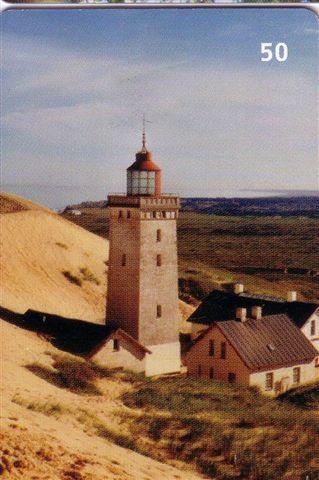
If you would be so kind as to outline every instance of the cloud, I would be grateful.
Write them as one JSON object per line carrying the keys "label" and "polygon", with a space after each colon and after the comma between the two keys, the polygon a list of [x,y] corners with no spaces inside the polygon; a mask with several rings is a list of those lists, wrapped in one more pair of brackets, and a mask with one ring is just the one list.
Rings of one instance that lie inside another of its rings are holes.
{"label": "cloud", "polygon": [[[148,126],[148,139],[158,162],[164,166],[172,188],[207,192],[221,183],[231,186],[262,188],[315,188],[316,176],[316,117],[313,95],[315,91],[314,82],[305,72],[294,73],[288,68],[279,69],[223,66],[202,62],[199,67],[184,60],[131,60],[127,57],[92,55],[12,35],[4,38],[6,49],[3,90],[4,178],[20,182],[46,179],[49,172],[51,184],[61,184],[61,175],[65,184],[77,184],[100,183],[112,173],[112,186],[117,187],[123,182],[123,171],[133,159],[133,155],[139,145],[142,115],[144,111],[151,122]],[[189,172],[191,181],[180,175]]]}

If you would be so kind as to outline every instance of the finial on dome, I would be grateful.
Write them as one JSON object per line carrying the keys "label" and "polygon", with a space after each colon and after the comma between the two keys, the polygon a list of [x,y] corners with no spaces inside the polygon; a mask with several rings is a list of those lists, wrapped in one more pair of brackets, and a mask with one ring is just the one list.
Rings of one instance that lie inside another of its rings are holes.
{"label": "finial on dome", "polygon": [[142,137],[142,152],[146,152],[146,131],[145,126],[146,122],[145,118],[145,114],[143,114],[143,120]]}

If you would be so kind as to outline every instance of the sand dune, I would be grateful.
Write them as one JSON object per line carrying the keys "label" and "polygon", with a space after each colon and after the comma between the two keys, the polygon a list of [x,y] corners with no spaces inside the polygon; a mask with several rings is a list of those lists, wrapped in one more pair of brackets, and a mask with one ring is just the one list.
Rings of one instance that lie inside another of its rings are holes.
{"label": "sand dune", "polygon": [[1,234],[1,285],[0,302],[3,307],[22,313],[30,308],[69,317],[103,323],[105,317],[106,269],[106,262],[108,255],[108,242],[62,218],[55,213],[14,196],[2,194],[0,222]]}
{"label": "sand dune", "polygon": [[[50,370],[52,363],[52,353],[60,353],[52,345],[36,335],[0,320],[1,348],[0,366],[2,374],[0,396],[1,403],[0,472],[4,479],[51,480],[136,480],[199,480],[200,476],[153,460],[130,450],[124,449],[97,435],[86,425],[81,424],[73,412],[87,412],[92,415],[98,415],[116,432],[121,429],[116,412],[123,407],[119,396],[130,386],[118,380],[103,379],[100,386],[104,396],[91,397],[80,395],[58,386],[29,369],[28,365],[37,365]],[[0,306],[21,313],[30,308],[103,324],[105,316],[106,273],[108,253],[108,242],[62,218],[55,213],[16,196],[0,194],[1,276]],[[52,405],[61,410],[62,415],[49,414],[42,411],[42,406]],[[184,321],[193,308],[181,302],[180,305]]]}
{"label": "sand dune", "polygon": [[[0,227],[1,231],[0,258],[1,283],[0,290],[0,306],[22,314],[28,309],[38,310],[97,323],[103,323],[105,318],[106,284],[106,277],[108,253],[108,241],[66,220],[54,212],[14,195],[4,193],[0,195]],[[180,301],[180,307],[183,320],[191,314],[194,308]],[[182,330],[186,332],[189,326],[183,321]]]}
{"label": "sand dune", "polygon": [[[102,381],[101,387],[106,393],[102,396],[90,396],[80,395],[58,387],[30,371],[26,366],[34,364],[50,367],[52,360],[50,353],[60,353],[56,349],[33,333],[1,321],[1,335],[3,348],[1,362],[1,368],[3,375],[0,394],[1,403],[0,464],[0,474],[3,479],[44,480],[133,480],[197,480],[202,477],[190,472],[180,470],[120,447],[98,436],[75,420],[72,414],[55,415],[55,413],[45,414],[36,410],[39,405],[58,405],[62,410],[93,412],[116,429],[116,413],[121,405],[119,395],[131,386],[122,382],[106,379]],[[33,402],[34,408],[27,407],[23,402]]]}

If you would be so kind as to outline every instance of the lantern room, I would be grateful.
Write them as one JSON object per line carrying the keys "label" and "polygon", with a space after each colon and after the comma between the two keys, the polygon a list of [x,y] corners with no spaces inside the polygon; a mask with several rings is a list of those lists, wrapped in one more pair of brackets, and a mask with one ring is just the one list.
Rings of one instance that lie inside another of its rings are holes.
{"label": "lantern room", "polygon": [[132,196],[138,195],[141,196],[161,196],[161,170],[153,161],[151,152],[148,151],[145,146],[145,141],[143,141],[143,147],[136,155],[136,160],[127,170],[127,195]]}

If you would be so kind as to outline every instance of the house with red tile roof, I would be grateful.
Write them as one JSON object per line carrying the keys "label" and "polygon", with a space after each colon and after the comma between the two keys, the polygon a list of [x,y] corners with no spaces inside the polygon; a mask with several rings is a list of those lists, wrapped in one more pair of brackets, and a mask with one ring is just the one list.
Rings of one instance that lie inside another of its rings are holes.
{"label": "house with red tile roof", "polygon": [[253,306],[247,316],[247,308],[238,307],[232,315],[228,313],[227,317],[214,320],[210,325],[197,336],[184,358],[184,362],[187,368],[188,375],[220,381],[241,384],[258,387],[262,392],[272,395],[277,395],[293,387],[319,380],[319,353],[313,345],[285,313],[263,315],[261,306]]}

